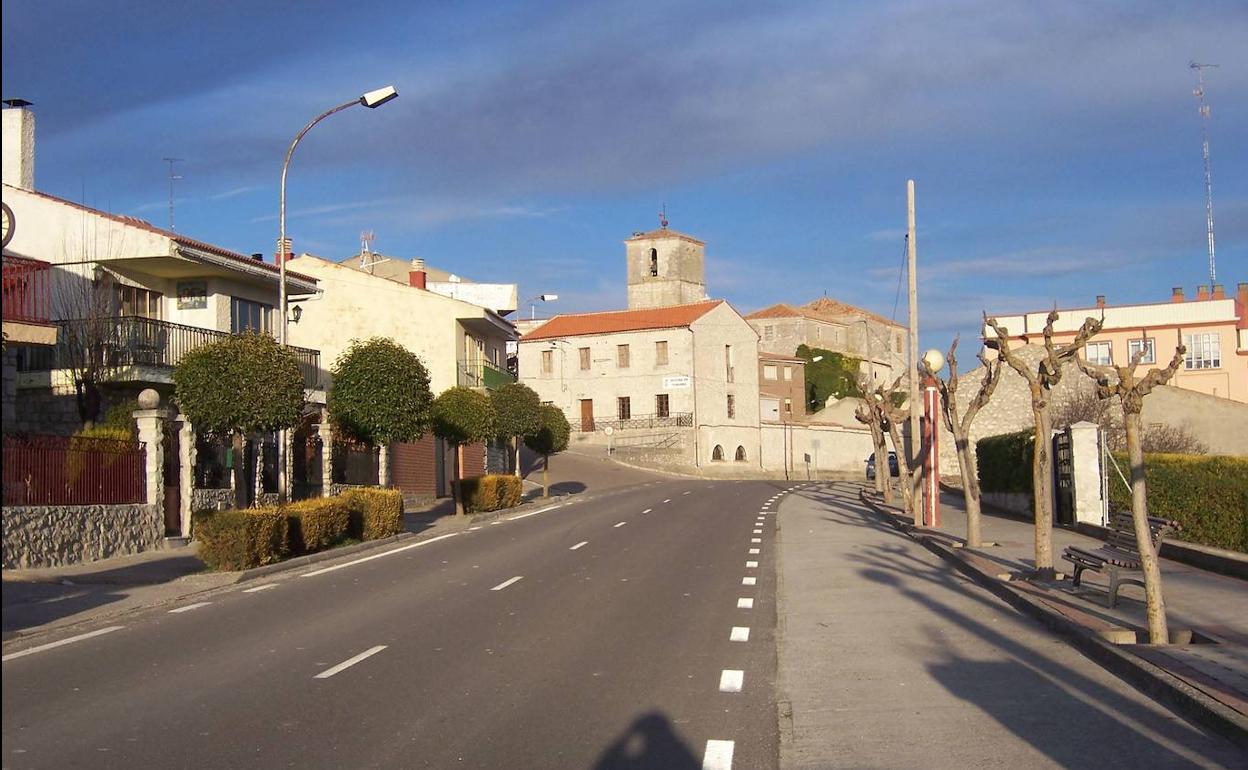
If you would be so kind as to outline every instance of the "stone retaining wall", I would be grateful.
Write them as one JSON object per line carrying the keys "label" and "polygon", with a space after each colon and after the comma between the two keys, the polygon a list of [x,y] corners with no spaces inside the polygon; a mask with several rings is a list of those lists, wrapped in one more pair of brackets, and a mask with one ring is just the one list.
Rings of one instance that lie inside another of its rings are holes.
{"label": "stone retaining wall", "polygon": [[163,544],[164,528],[163,519],[158,506],[149,504],[124,504],[118,505],[46,506],[13,506],[3,508],[3,565],[5,569],[61,566],[86,562],[153,549]]}
{"label": "stone retaining wall", "polygon": [[225,508],[233,508],[235,504],[235,490],[228,488],[193,488],[192,495],[191,512],[197,512],[218,510],[223,503]]}

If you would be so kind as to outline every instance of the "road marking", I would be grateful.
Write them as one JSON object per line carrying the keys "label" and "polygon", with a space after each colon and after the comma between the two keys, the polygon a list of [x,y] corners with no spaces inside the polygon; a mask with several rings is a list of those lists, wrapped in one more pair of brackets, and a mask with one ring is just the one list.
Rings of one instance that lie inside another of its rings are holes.
{"label": "road marking", "polygon": [[346,660],[339,664],[316,675],[314,678],[319,679],[325,679],[331,677],[352,666],[388,648],[386,645],[378,645]]}
{"label": "road marking", "polygon": [[627,524],[627,521],[621,521],[612,526],[614,527],[612,528],[618,528]]}
{"label": "road marking", "polygon": [[753,530],[753,534],[760,534],[760,536],[763,532],[764,531],[760,528],[757,528]]}
{"label": "road marking", "polygon": [[671,499],[666,499],[662,501],[662,502],[666,504],[671,502]]}
{"label": "road marking", "polygon": [[0,659],[4,662],[29,655],[110,633],[123,628],[123,626],[111,626],[60,640],[5,655]]}
{"label": "road marking", "polygon": [[503,520],[507,521],[512,521],[543,513],[551,508],[544,508],[541,509],[522,514],[514,515]]}
{"label": "road marking", "polygon": [[751,586],[756,585],[757,578],[748,576],[742,578],[742,585]]}
{"label": "road marking", "polygon": [[761,552],[759,548],[750,548],[747,552],[752,555],[757,555]]}
{"label": "road marking", "polygon": [[731,770],[734,745],[734,741],[712,740],[707,740],[701,770]]}
{"label": "road marking", "polygon": [[523,576],[515,576],[492,588],[491,591],[499,591],[523,579]]}
{"label": "road marking", "polygon": [[569,550],[575,550],[579,549],[584,546],[587,545],[588,541],[582,541],[570,547]]}
{"label": "road marking", "polygon": [[746,561],[746,568],[752,569],[758,567],[758,561]]}
{"label": "road marking", "polygon": [[199,602],[173,609],[168,611],[169,614],[175,614],[190,611],[211,604],[211,602],[205,602]]}
{"label": "road marking", "polygon": [[719,688],[719,692],[726,692],[730,693],[741,692],[743,685],[743,670],[722,670]]}
{"label": "road marking", "polygon": [[643,514],[646,514],[652,511],[653,510],[649,508],[642,511]]}
{"label": "road marking", "polygon": [[730,637],[730,641],[737,642],[747,642],[749,639],[750,631],[750,627],[737,627],[733,626],[731,632]]}
{"label": "road marking", "polygon": [[752,609],[754,600],[751,598],[746,597],[742,597],[738,599],[737,606],[740,609]]}
{"label": "road marking", "polygon": [[761,538],[756,537],[752,538],[751,538],[750,542],[753,543],[758,544],[762,542]]}
{"label": "road marking", "polygon": [[484,527],[478,525],[478,526],[469,527],[467,531],[476,531],[481,529]]}
{"label": "road marking", "polygon": [[419,547],[455,536],[460,533],[449,533],[383,552],[364,557],[344,563],[304,573],[300,577],[312,577],[391,555]]}
{"label": "road marking", "polygon": [[688,491],[684,491],[683,493],[682,491],[682,495],[688,495],[692,492]]}
{"label": "road marking", "polygon": [[278,583],[268,583],[270,584],[265,584],[251,588],[245,589],[242,591],[245,593],[252,593],[270,589],[277,587]]}

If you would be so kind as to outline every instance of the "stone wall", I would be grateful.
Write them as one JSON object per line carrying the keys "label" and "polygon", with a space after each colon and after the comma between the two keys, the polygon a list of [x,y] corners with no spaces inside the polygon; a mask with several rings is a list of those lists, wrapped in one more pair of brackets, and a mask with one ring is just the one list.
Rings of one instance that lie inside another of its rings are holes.
{"label": "stone wall", "polygon": [[160,546],[163,541],[164,525],[158,506],[147,504],[126,504],[122,505],[48,506],[13,506],[3,508],[3,565],[4,569],[60,566],[91,561],[149,550]]}
{"label": "stone wall", "polygon": [[218,510],[223,503],[225,508],[234,508],[236,499],[235,490],[228,488],[192,488],[191,512],[196,512]]}

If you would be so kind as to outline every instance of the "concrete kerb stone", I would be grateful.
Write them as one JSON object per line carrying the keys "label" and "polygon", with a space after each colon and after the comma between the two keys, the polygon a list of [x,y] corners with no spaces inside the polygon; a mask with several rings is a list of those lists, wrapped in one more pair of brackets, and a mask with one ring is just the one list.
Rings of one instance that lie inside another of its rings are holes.
{"label": "concrete kerb stone", "polygon": [[1220,735],[1239,747],[1248,749],[1248,717],[1173,676],[1163,669],[1092,633],[1075,622],[1010,587],[1009,582],[981,571],[955,550],[939,540],[918,530],[894,509],[876,501],[864,491],[860,491],[860,500],[877,514],[935,554],[949,562],[963,574],[1020,612],[1036,620],[1080,651],[1084,655],[1136,688],[1190,720]]}

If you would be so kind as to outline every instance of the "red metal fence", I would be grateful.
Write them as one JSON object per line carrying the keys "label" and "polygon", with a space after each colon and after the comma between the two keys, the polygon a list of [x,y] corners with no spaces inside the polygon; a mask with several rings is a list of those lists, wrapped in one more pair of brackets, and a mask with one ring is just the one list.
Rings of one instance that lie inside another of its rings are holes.
{"label": "red metal fence", "polygon": [[3,254],[2,275],[2,316],[4,320],[23,321],[35,323],[45,323],[49,322],[51,265],[45,262]]}
{"label": "red metal fence", "polygon": [[136,441],[75,437],[39,436],[5,436],[3,440],[3,505],[74,505],[140,503],[145,501],[145,449],[143,443]]}

